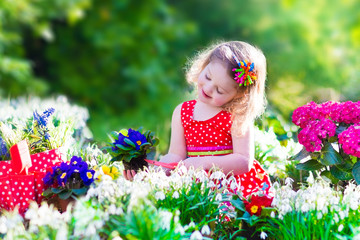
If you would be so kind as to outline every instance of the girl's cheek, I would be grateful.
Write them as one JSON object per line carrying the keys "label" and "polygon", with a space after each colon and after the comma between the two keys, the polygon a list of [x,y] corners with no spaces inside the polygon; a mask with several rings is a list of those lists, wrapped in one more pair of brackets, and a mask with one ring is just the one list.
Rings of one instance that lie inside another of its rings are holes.
{"label": "girl's cheek", "polygon": [[224,98],[223,100],[221,97],[217,96],[214,100],[215,105],[219,107],[225,104]]}

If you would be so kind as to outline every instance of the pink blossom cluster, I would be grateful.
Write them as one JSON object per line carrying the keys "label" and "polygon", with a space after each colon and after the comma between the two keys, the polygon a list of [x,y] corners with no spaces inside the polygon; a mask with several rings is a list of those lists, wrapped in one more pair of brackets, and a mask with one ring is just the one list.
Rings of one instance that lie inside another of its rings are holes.
{"label": "pink blossom cluster", "polygon": [[331,106],[330,117],[330,118],[336,122],[340,123],[351,124],[355,124],[360,123],[360,100],[359,102],[355,102],[347,101],[348,102],[339,103],[335,103]]}
{"label": "pink blossom cluster", "polygon": [[321,120],[327,118],[332,120],[337,123],[353,124],[360,123],[360,102],[353,102],[349,101],[340,103],[336,102],[329,101],[319,104],[314,103],[316,102],[311,102],[294,110],[292,117],[292,122],[296,125],[304,129],[310,121],[317,120]]}
{"label": "pink blossom cluster", "polygon": [[339,138],[339,142],[342,146],[343,150],[346,154],[354,156],[360,158],[360,124],[356,124],[349,127],[349,128],[342,132],[338,135]]}
{"label": "pink blossom cluster", "polygon": [[318,104],[311,102],[296,109],[293,113],[292,118],[292,122],[296,125],[303,129],[298,134],[299,142],[305,147],[308,152],[321,151],[323,139],[334,136],[335,135],[337,126],[351,126],[340,134],[339,135],[339,144],[341,144],[346,154],[360,157],[360,102],[353,102],[349,101],[340,103],[330,101]]}
{"label": "pink blossom cluster", "polygon": [[325,118],[321,120],[317,120],[309,121],[306,127],[301,130],[298,135],[298,139],[300,144],[301,144],[305,147],[307,151],[312,152],[316,151],[320,151],[322,147],[322,139],[326,139],[325,138],[334,136],[336,131],[336,124],[332,121],[329,119]]}

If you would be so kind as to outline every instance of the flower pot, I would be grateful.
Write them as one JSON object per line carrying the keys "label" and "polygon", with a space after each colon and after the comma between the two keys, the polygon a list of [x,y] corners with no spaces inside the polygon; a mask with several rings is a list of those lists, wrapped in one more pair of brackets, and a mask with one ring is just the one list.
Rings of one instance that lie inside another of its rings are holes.
{"label": "flower pot", "polygon": [[70,197],[67,199],[62,199],[57,196],[59,195],[54,195],[54,196],[48,199],[47,202],[49,205],[52,204],[57,208],[60,213],[62,213],[66,211],[69,204],[75,201],[75,199],[71,197]]}
{"label": "flower pot", "polygon": [[131,161],[129,162],[123,162],[124,168],[126,170],[134,170],[136,172],[140,170],[144,169],[144,167],[148,167],[148,163],[145,161],[146,155],[142,155],[142,156],[135,158],[131,159]]}
{"label": "flower pot", "polygon": [[59,197],[58,204],[58,210],[62,213],[66,211],[69,204],[74,202],[75,201],[74,199],[70,197],[71,198],[65,199],[60,199]]}

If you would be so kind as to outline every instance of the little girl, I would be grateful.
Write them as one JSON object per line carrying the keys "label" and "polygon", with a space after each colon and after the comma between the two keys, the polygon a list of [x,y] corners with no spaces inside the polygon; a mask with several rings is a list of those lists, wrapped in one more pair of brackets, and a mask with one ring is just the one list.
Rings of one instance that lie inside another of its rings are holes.
{"label": "little girl", "polygon": [[196,56],[186,74],[188,82],[197,84],[197,99],[180,104],[174,110],[172,118],[172,131],[169,152],[159,161],[167,163],[181,161],[187,167],[202,168],[207,171],[214,165],[222,169],[225,174],[232,172],[240,184],[240,189],[244,197],[261,190],[268,195],[270,184],[269,178],[258,162],[254,158],[254,135],[253,122],[255,118],[263,113],[266,101],[264,96],[266,73],[266,59],[261,51],[248,43],[237,41],[225,42],[211,46]]}

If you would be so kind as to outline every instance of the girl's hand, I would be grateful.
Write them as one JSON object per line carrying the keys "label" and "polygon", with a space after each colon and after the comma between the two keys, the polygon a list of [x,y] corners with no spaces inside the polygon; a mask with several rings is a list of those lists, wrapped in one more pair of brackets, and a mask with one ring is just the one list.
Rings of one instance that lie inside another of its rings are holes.
{"label": "girl's hand", "polygon": [[130,181],[132,181],[134,177],[136,174],[137,173],[133,170],[123,170],[123,174],[124,178]]}

